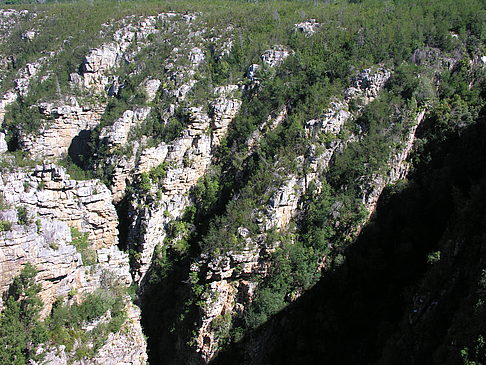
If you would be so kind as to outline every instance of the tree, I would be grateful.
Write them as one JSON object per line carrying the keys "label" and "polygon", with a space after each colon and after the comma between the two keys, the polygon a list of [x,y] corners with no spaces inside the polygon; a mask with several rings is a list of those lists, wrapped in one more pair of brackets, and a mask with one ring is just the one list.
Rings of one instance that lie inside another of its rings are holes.
{"label": "tree", "polygon": [[42,301],[38,296],[41,287],[33,281],[38,271],[28,262],[22,270],[19,276],[15,277],[4,297],[5,308],[0,317],[0,364],[26,364],[30,359],[35,360],[40,360],[43,354],[37,354],[36,351],[39,345],[47,340],[47,332],[45,327],[39,320],[39,313],[43,305]]}

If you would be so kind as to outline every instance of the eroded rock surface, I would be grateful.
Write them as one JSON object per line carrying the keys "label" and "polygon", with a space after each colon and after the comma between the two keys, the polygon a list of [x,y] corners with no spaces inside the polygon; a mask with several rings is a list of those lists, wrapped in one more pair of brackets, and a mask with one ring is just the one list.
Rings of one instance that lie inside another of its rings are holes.
{"label": "eroded rock surface", "polygon": [[[192,107],[187,110],[189,122],[181,137],[168,144],[163,143],[158,146],[144,150],[141,155],[135,170],[137,175],[157,167],[164,163],[166,167],[166,175],[161,182],[152,186],[151,192],[145,192],[132,202],[132,211],[131,242],[137,246],[141,254],[137,276],[138,280],[142,280],[150,264],[155,247],[163,244],[166,233],[167,224],[172,220],[181,217],[186,207],[190,204],[189,191],[205,173],[210,165],[214,150],[219,144],[222,137],[226,134],[229,124],[236,115],[241,105],[241,101],[227,96],[231,92],[235,92],[237,88],[231,86],[217,91],[220,96],[211,103],[211,116],[204,112],[202,108]],[[158,189],[159,195],[155,203],[152,196]],[[149,207],[141,209],[136,208],[145,205]],[[143,202],[151,202],[149,205]]]}
{"label": "eroded rock surface", "polygon": [[[19,274],[24,264],[29,263],[34,265],[38,271],[36,282],[42,286],[40,296],[45,304],[41,316],[48,316],[52,303],[60,297],[81,301],[84,295],[114,283],[127,288],[132,282],[127,254],[120,251],[117,247],[117,218],[115,209],[111,203],[111,195],[108,189],[96,180],[82,181],[71,180],[62,168],[52,165],[43,165],[31,170],[3,172],[0,181],[0,189],[4,202],[12,208],[0,211],[0,220],[10,223],[10,228],[0,232],[0,291],[5,292],[15,276]],[[97,356],[89,362],[78,362],[95,364],[108,363],[144,364],[146,360],[146,346],[140,325],[140,312],[127,300],[125,309],[128,313],[128,319],[119,333],[111,334],[108,341]],[[73,243],[72,227],[87,233],[92,262],[84,261],[85,257]],[[71,361],[67,355],[56,350],[46,355],[50,364],[67,364]],[[111,355],[117,355],[116,360],[110,359]]]}

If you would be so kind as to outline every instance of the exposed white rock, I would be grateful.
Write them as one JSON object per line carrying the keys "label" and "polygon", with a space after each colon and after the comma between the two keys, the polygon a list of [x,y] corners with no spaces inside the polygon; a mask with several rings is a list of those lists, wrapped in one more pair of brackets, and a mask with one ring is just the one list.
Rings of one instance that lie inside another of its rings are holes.
{"label": "exposed white rock", "polygon": [[321,25],[315,20],[317,19],[309,19],[309,20],[299,23],[295,24],[295,29],[305,34],[306,36],[310,36],[314,34]]}
{"label": "exposed white rock", "polygon": [[424,119],[425,117],[426,110],[422,110],[413,118],[415,119],[406,132],[405,139],[398,148],[396,148],[388,162],[389,169],[385,175],[381,174],[375,174],[372,179],[363,185],[363,191],[362,200],[370,216],[374,212],[380,196],[386,185],[391,184],[401,179],[405,178],[408,173],[410,168],[410,164],[407,160],[412,150],[416,135],[417,129]]}
{"label": "exposed white rock", "polygon": [[64,155],[67,155],[70,147],[82,153],[82,146],[86,144],[90,131],[99,124],[102,115],[104,110],[103,106],[96,105],[90,106],[80,106],[75,98],[71,97],[66,102],[46,103],[39,104],[39,109],[48,121],[40,130],[37,135],[23,135],[19,138],[22,149],[28,152],[34,157],[52,161]]}
{"label": "exposed white rock", "polygon": [[[115,31],[113,35],[113,41],[91,50],[89,54],[84,59],[80,68],[80,73],[71,73],[70,79],[73,86],[84,88],[88,88],[100,93],[109,89],[110,81],[110,77],[109,72],[120,65],[124,62],[132,62],[133,57],[143,48],[149,35],[158,33],[160,31],[157,27],[157,22],[170,22],[176,20],[178,14],[172,13],[161,13],[156,16],[136,17],[132,16],[126,18],[121,21],[122,27]],[[198,62],[198,53],[194,51],[193,61]],[[136,39],[137,43],[133,50],[131,47]]]}
{"label": "exposed white rock", "polygon": [[247,72],[247,76],[250,81],[256,81],[256,75],[258,68],[259,70],[260,65],[256,64],[251,64],[248,69]]}
{"label": "exposed white rock", "polygon": [[[127,319],[119,332],[110,334],[104,346],[98,352],[93,360],[93,364],[100,365],[145,365],[148,359],[147,356],[145,339],[140,324],[140,310],[135,306],[130,303],[127,307]],[[79,365],[86,364],[86,360],[79,363]]]}
{"label": "exposed white rock", "polygon": [[71,227],[75,227],[84,232],[89,232],[89,237],[94,248],[110,247],[117,243],[117,218],[116,211],[111,202],[111,194],[105,185],[96,180],[88,180],[82,181],[70,180],[64,169],[54,165],[49,164],[41,166],[37,166],[32,173],[20,172],[3,173],[0,180],[0,190],[4,195],[6,202],[14,206],[25,205],[38,216],[67,222]]}
{"label": "exposed white rock", "polygon": [[23,39],[25,39],[31,41],[38,35],[38,32],[34,30],[30,30],[25,32],[21,35],[22,40]]}
{"label": "exposed white rock", "polygon": [[[216,90],[222,95],[211,102],[211,117],[201,108],[193,107],[186,110],[189,122],[181,137],[168,144],[163,143],[156,147],[143,151],[135,170],[137,175],[158,166],[163,163],[167,164],[166,176],[161,184],[157,189],[160,195],[158,204],[154,204],[149,208],[140,210],[134,209],[131,231],[132,242],[137,242],[141,251],[140,267],[137,280],[142,280],[150,264],[155,247],[164,242],[166,225],[173,219],[181,217],[186,207],[190,204],[189,191],[205,173],[210,165],[214,150],[219,144],[222,138],[226,133],[229,125],[241,106],[241,100],[224,97],[224,95],[236,92],[238,87],[230,86]],[[143,202],[146,196],[140,196],[138,201],[133,202],[134,207],[143,206]]]}
{"label": "exposed white rock", "polygon": [[352,86],[345,91],[345,95],[347,99],[358,98],[362,98],[365,103],[367,103],[373,100],[383,88],[391,75],[391,71],[384,67],[381,66],[377,67],[366,69],[361,72],[352,79]]}
{"label": "exposed white rock", "polygon": [[5,134],[1,132],[0,133],[0,154],[4,153],[8,151],[8,148],[7,143],[5,139]]}
{"label": "exposed white rock", "polygon": [[276,67],[282,64],[285,59],[289,56],[294,52],[287,47],[282,45],[275,45],[271,49],[264,52],[261,56],[262,61],[266,64],[271,67]]}
{"label": "exposed white rock", "polygon": [[[70,180],[63,170],[53,165],[46,165],[30,171],[3,172],[0,181],[0,191],[7,203],[14,207],[24,207],[27,211],[27,221],[18,222],[17,210],[13,209],[0,211],[0,219],[11,222],[10,230],[0,232],[0,291],[5,292],[14,277],[20,273],[23,265],[29,262],[37,268],[36,282],[42,286],[39,294],[45,305],[41,313],[42,318],[49,314],[52,303],[59,297],[73,297],[81,301],[84,295],[115,282],[126,287],[132,283],[129,267],[128,256],[117,248],[116,212],[111,202],[111,195],[105,186],[94,180],[79,182]],[[145,364],[147,358],[145,341],[140,324],[140,312],[127,299],[126,306],[128,318],[120,332],[109,335],[108,340],[97,355],[89,363],[85,360],[73,362],[77,364],[103,364],[107,363],[128,364]],[[89,234],[89,249],[96,253],[96,262],[90,266],[85,266],[81,255],[72,243],[71,227],[76,227]],[[61,348],[53,351],[44,349],[47,363],[65,365],[72,362]],[[3,304],[0,298],[0,309]]]}
{"label": "exposed white rock", "polygon": [[35,62],[29,63],[22,69],[19,71],[18,76],[14,81],[15,89],[20,96],[27,96],[29,89],[31,80],[36,76],[41,68],[47,61],[47,57],[42,57]]}
{"label": "exposed white rock", "polygon": [[105,127],[101,130],[100,135],[100,140],[107,144],[108,146],[113,147],[113,146],[126,144],[130,130],[145,120],[149,114],[152,109],[148,107],[143,108],[139,108],[134,110],[128,110],[123,113],[122,117],[113,123],[113,125]]}
{"label": "exposed white rock", "polygon": [[348,106],[345,102],[337,100],[333,100],[330,104],[329,108],[323,113],[319,119],[313,119],[306,122],[305,126],[306,134],[310,136],[310,135],[318,133],[329,133],[336,134],[340,131],[346,120],[347,120],[352,116],[348,109]]}
{"label": "exposed white rock", "polygon": [[152,102],[155,98],[158,90],[161,84],[161,80],[155,79],[149,79],[144,83],[143,87],[145,92],[147,96],[147,102]]}
{"label": "exposed white rock", "polygon": [[[268,231],[275,229],[281,232],[286,230],[291,222],[301,210],[301,198],[311,183],[315,184],[318,192],[320,188],[319,178],[328,167],[334,154],[356,137],[352,136],[345,140],[337,138],[346,121],[355,116],[349,111],[349,100],[360,97],[364,106],[376,97],[390,75],[390,71],[378,67],[378,71],[364,70],[354,80],[354,90],[343,100],[333,100],[319,119],[311,120],[306,123],[305,130],[311,141],[309,150],[306,156],[299,156],[299,165],[307,167],[304,175],[288,174],[283,170],[276,170],[282,179],[280,185],[269,187],[271,195],[264,209],[254,211],[253,216],[260,229],[251,235],[248,229],[241,227],[237,231],[245,243],[243,249],[221,253],[216,257],[212,257],[208,254],[203,254],[193,270],[198,271],[200,266],[206,269],[206,280],[209,284],[206,297],[218,297],[218,290],[222,290],[224,294],[221,300],[211,301],[203,308],[197,329],[197,351],[206,362],[212,359],[218,350],[218,339],[210,325],[213,319],[230,312],[234,316],[243,312],[253,298],[253,294],[258,285],[255,276],[265,277],[268,273],[268,263],[264,258],[276,248],[267,246],[265,237]],[[285,108],[275,118],[271,118],[261,126],[266,129],[268,124],[278,124],[286,115]],[[254,146],[259,140],[259,133],[251,136],[247,145]],[[326,138],[322,142],[320,136],[334,136],[330,141]]]}
{"label": "exposed white rock", "polygon": [[2,43],[8,40],[10,35],[12,35],[13,31],[18,28],[15,26],[20,22],[33,20],[38,14],[31,12],[27,10],[5,9],[0,9],[0,42]]}

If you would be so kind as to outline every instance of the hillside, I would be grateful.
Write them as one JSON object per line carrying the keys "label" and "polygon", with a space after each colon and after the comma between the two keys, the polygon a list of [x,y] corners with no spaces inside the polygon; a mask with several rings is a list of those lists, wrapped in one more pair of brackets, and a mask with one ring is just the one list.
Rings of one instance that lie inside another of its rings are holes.
{"label": "hillside", "polygon": [[284,363],[482,364],[486,362],[486,260],[483,240],[485,149],[486,4],[481,0],[449,0],[337,1],[315,2],[260,2],[221,1],[26,3],[7,2],[0,11],[0,290],[0,364],[255,364]]}

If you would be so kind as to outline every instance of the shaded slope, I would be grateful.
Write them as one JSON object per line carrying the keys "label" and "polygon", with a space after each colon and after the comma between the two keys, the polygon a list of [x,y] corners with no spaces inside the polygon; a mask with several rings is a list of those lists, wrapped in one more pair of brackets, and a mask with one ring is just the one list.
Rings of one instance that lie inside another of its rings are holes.
{"label": "shaded slope", "polygon": [[[466,347],[484,327],[484,318],[478,318],[465,308],[469,302],[473,302],[484,254],[481,248],[484,226],[485,208],[480,202],[485,200],[486,144],[486,125],[483,111],[477,124],[449,134],[442,142],[428,145],[422,155],[431,157],[418,163],[415,172],[407,185],[392,187],[381,197],[374,221],[364,229],[357,241],[348,250],[345,263],[338,269],[328,274],[308,293],[255,332],[218,357],[214,363],[290,364],[299,363],[360,364],[374,363],[380,360],[384,363],[460,363],[460,350]],[[428,253],[441,249],[441,261],[433,266],[427,263]],[[460,246],[450,244],[451,241],[462,241]],[[460,318],[454,317],[455,311],[460,311]]]}

